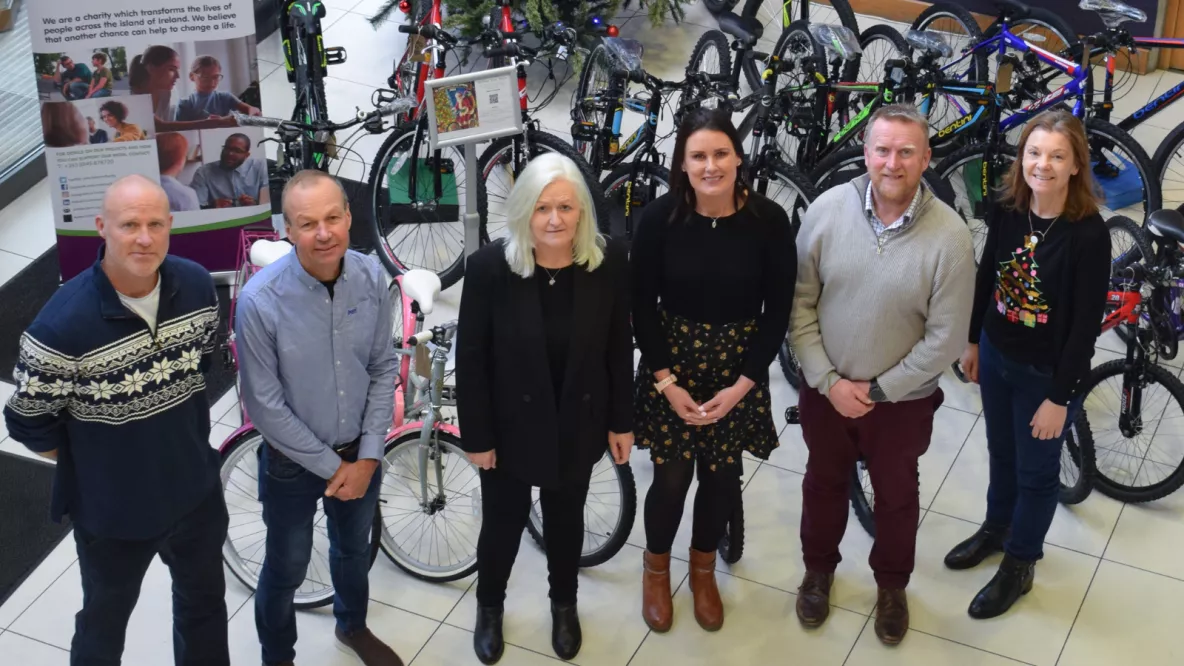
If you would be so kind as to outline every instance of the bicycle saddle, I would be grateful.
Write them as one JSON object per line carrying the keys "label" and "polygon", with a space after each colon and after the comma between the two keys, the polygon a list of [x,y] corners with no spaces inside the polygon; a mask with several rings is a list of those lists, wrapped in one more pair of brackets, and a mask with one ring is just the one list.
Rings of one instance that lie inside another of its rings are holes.
{"label": "bicycle saddle", "polygon": [[1177,209],[1162,209],[1154,212],[1148,217],[1147,226],[1152,233],[1175,241],[1179,243],[1184,243],[1184,216]]}
{"label": "bicycle saddle", "polygon": [[287,242],[281,241],[258,240],[251,244],[250,253],[250,262],[259,269],[267,266],[291,252],[294,246]]}
{"label": "bicycle saddle", "polygon": [[644,47],[639,41],[615,37],[606,37],[603,41],[611,61],[615,67],[633,73],[641,70]]}
{"label": "bicycle saddle", "polygon": [[733,12],[724,12],[717,17],[719,29],[724,33],[735,37],[749,47],[754,46],[763,35],[763,24],[755,18],[739,16]]}
{"label": "bicycle saddle", "polygon": [[404,273],[401,286],[405,294],[415,302],[419,304],[420,309],[426,316],[432,312],[435,300],[439,297],[442,287],[441,281],[438,275],[430,271],[419,269],[413,269]]}
{"label": "bicycle saddle", "polygon": [[939,33],[931,31],[908,30],[905,35],[906,42],[915,49],[931,55],[947,58],[953,55],[953,50]]}
{"label": "bicycle saddle", "polygon": [[1130,21],[1141,23],[1147,21],[1147,16],[1143,11],[1116,0],[1081,0],[1079,7],[1084,10],[1097,12],[1107,29],[1115,29],[1125,22]]}
{"label": "bicycle saddle", "polygon": [[810,23],[809,29],[814,38],[829,52],[847,61],[853,60],[861,54],[862,50],[854,33],[849,29],[842,25],[819,24]]}

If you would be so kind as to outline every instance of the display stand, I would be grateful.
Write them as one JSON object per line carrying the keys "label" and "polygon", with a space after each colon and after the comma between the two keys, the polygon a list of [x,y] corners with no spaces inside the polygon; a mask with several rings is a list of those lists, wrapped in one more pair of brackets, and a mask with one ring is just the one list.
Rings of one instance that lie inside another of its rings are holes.
{"label": "display stand", "polygon": [[[501,68],[446,77],[425,82],[425,98],[428,114],[429,144],[432,151],[451,146],[464,146],[465,166],[469,179],[478,178],[476,148],[478,143],[523,133],[524,129],[518,94],[517,69],[514,65]],[[463,218],[465,259],[478,249],[480,225],[476,181],[466,183],[466,204]]]}

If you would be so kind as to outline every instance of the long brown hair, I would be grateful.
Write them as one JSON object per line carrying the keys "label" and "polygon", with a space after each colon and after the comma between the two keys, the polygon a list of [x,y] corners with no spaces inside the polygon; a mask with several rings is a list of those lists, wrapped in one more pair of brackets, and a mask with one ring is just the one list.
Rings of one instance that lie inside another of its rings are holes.
{"label": "long brown hair", "polygon": [[1066,110],[1057,109],[1040,114],[1027,123],[1021,137],[1017,156],[1004,178],[1000,200],[1007,209],[1026,212],[1031,206],[1032,192],[1023,175],[1023,158],[1027,143],[1032,133],[1038,129],[1051,133],[1059,133],[1069,140],[1073,153],[1073,159],[1079,173],[1071,176],[1063,216],[1070,221],[1077,221],[1098,212],[1101,197],[1091,170],[1089,146],[1082,122]]}
{"label": "long brown hair", "polygon": [[744,178],[746,160],[741,139],[737,130],[731,120],[730,113],[719,109],[699,108],[688,115],[678,129],[671,165],[671,191],[676,203],[669,222],[685,222],[695,210],[696,202],[695,193],[688,176],[682,167],[686,154],[686,145],[691,135],[702,130],[718,131],[727,135],[742,164],[738,166],[733,197],[737,211],[742,207],[748,188]]}
{"label": "long brown hair", "polygon": [[134,56],[129,69],[129,86],[132,91],[143,91],[150,77],[148,66],[156,67],[166,64],[178,56],[177,52],[169,46],[159,45],[148,46],[143,54]]}

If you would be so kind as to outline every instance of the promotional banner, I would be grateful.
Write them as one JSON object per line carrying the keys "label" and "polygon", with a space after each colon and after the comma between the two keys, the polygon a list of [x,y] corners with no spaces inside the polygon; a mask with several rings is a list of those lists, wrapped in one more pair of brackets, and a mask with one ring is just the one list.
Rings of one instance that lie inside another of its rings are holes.
{"label": "promotional banner", "polygon": [[93,264],[100,243],[95,226],[105,190],[118,177],[138,173],[159,182],[167,193],[174,222],[170,253],[197,261],[211,271],[234,271],[239,227],[269,220],[271,211],[265,151],[258,144],[265,130],[237,126],[232,113],[261,114],[260,91],[255,39],[253,0],[188,1],[184,0],[37,0],[28,4],[30,29],[63,281]]}

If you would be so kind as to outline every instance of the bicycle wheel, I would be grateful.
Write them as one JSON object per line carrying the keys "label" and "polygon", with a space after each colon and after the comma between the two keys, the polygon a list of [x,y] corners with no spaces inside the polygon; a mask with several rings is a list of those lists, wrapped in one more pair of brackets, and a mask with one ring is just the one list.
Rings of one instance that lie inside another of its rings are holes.
{"label": "bicycle wheel", "polygon": [[[708,30],[700,38],[693,49],[687,67],[688,72],[703,72],[711,74],[730,74],[732,70],[731,52],[727,36],[721,30]],[[698,90],[696,86],[684,86],[679,105],[684,106],[693,102],[702,102],[706,107],[715,108],[720,100],[708,97],[706,91]]]}
{"label": "bicycle wheel", "polygon": [[[379,258],[391,275],[396,276],[416,267],[438,274],[444,289],[462,278],[464,267],[464,218],[469,180],[465,171],[464,147],[444,148],[434,154],[429,148],[425,124],[421,133],[418,121],[398,126],[384,141],[375,158],[369,175],[368,194],[371,219],[371,233]],[[487,242],[490,232],[481,216],[481,243]],[[415,197],[411,192],[411,173],[415,171]]]}
{"label": "bicycle wheel", "polygon": [[865,460],[860,460],[853,469],[851,481],[849,485],[849,494],[852,508],[858,521],[868,534],[874,538],[876,534],[874,515],[874,492]]}
{"label": "bicycle wheel", "polygon": [[1115,216],[1105,221],[1110,236],[1112,252],[1111,269],[1111,276],[1119,278],[1135,264],[1145,261],[1154,261],[1154,255],[1150,240],[1145,229],[1126,216]]}
{"label": "bicycle wheel", "polygon": [[1184,122],[1172,130],[1156,149],[1153,161],[1153,172],[1161,186],[1162,205],[1166,208],[1179,209],[1184,205]]}
{"label": "bicycle wheel", "polygon": [[[608,49],[602,44],[598,44],[589,54],[584,61],[577,90],[572,104],[573,122],[582,123],[598,131],[604,126],[608,108],[599,108],[594,96],[608,90],[613,67]],[[598,142],[573,139],[573,146],[590,165],[598,146]]]}
{"label": "bicycle wheel", "polygon": [[[601,186],[608,204],[610,217],[606,226],[610,236],[630,239],[634,230],[639,222],[646,206],[670,190],[670,172],[665,166],[647,161],[621,164],[602,181]],[[635,163],[638,170],[636,178],[632,178],[632,171]]]}
{"label": "bicycle wheel", "polygon": [[[477,180],[479,208],[484,228],[488,229],[488,233],[482,235],[482,244],[490,242],[504,235],[506,226],[505,203],[517,176],[528,160],[519,156],[521,136],[499,138],[491,142],[478,159],[478,171],[480,176]],[[570,144],[552,134],[531,128],[525,134],[530,147],[530,159],[546,152],[556,152],[569,158],[578,165],[583,175],[595,207],[595,215],[598,227],[602,233],[607,233],[607,221],[611,218],[608,204],[601,190],[598,180],[588,164]]]}
{"label": "bicycle wheel", "polygon": [[870,27],[858,36],[859,42],[862,52],[856,59],[848,62],[844,72],[844,81],[857,82],[878,83],[883,81],[885,76],[885,63],[889,60],[907,58],[911,53],[911,48],[900,32],[885,23]]}
{"label": "bicycle wheel", "polygon": [[[797,20],[783,30],[772,52],[783,62],[794,63],[790,71],[779,73],[776,83],[779,101],[786,113],[792,113],[794,109],[813,109],[815,105],[816,81],[807,74],[810,69],[820,72],[826,72],[826,51],[810,32],[808,22]],[[806,171],[810,170],[813,157],[805,154],[803,139],[807,134],[815,132],[820,122],[827,128],[828,136],[842,127],[843,119],[835,113],[827,117],[808,119],[803,124],[796,121],[786,123],[786,130],[778,132],[776,139],[778,147],[785,160]]]}
{"label": "bicycle wheel", "polygon": [[[935,61],[943,69],[948,79],[966,82],[988,81],[988,57],[985,50],[979,50],[962,60],[963,52],[984,40],[982,31],[977,22],[968,11],[959,5],[938,1],[920,14],[910,28],[917,30],[926,30],[938,33],[952,48],[952,56]],[[927,113],[930,123],[931,135],[971,111],[969,103],[952,93],[940,92],[933,95]],[[935,157],[943,157],[965,144],[961,142],[951,142],[935,150]]]}
{"label": "bicycle wheel", "polygon": [[[757,50],[767,52],[776,52],[773,46],[787,27],[795,21],[802,20],[812,23],[820,23],[845,26],[858,36],[861,32],[855,14],[847,0],[828,0],[829,5],[813,0],[803,3],[803,0],[746,0],[742,13],[744,17],[755,18],[764,25],[763,36],[757,46]],[[750,58],[745,64],[744,68],[746,81],[754,90],[760,87],[760,70]]]}
{"label": "bicycle wheel", "polygon": [[1179,489],[1184,483],[1184,437],[1178,425],[1184,417],[1184,385],[1169,370],[1148,361],[1128,370],[1125,360],[1112,360],[1094,368],[1083,384],[1084,408],[1089,415],[1096,456],[1093,485],[1104,494],[1121,501],[1138,503],[1159,499]]}
{"label": "bicycle wheel", "polygon": [[1066,430],[1061,451],[1059,502],[1066,505],[1075,505],[1085,500],[1092,493],[1094,472],[1093,468],[1096,458],[1094,443],[1086,412],[1081,409]]}
{"label": "bicycle wheel", "polygon": [[1085,124],[1091,152],[1091,161],[1094,177],[1104,196],[1100,212],[1104,220],[1116,215],[1127,216],[1141,224],[1145,224],[1146,216],[1162,207],[1162,195],[1159,179],[1155,176],[1151,160],[1144,149],[1129,133],[1110,123],[1090,117]]}
{"label": "bicycle wheel", "polygon": [[[267,528],[263,519],[263,508],[259,496],[260,475],[267,472],[259,468],[263,437],[257,430],[251,429],[242,433],[221,450],[220,476],[230,519],[226,538],[222,551],[223,560],[235,578],[252,591],[256,590],[265,555]],[[295,593],[294,606],[300,610],[322,607],[333,602],[334,592],[330,569],[330,549],[325,512],[319,499],[313,521],[312,555],[303,582]],[[372,567],[378,551],[382,520],[380,507],[376,509],[372,533],[370,563]]]}
{"label": "bicycle wheel", "polygon": [[941,180],[954,194],[953,207],[966,222],[972,234],[976,266],[981,259],[988,229],[986,219],[989,205],[1002,183],[1006,173],[1017,157],[1014,147],[1006,145],[997,153],[992,182],[984,189],[983,162],[987,151],[980,145],[967,145],[956,150],[939,163],[935,170]]}
{"label": "bicycle wheel", "polygon": [[[1038,47],[1053,53],[1068,57],[1075,62],[1080,62],[1080,40],[1073,28],[1058,15],[1041,7],[1029,6],[1025,18],[1011,18],[1008,23],[1008,28],[1011,33]],[[1070,82],[1071,77],[1050,66],[1045,66],[1037,73],[1044,81],[1044,91],[1046,95]],[[1000,30],[999,22],[994,22],[984,32],[984,38],[990,38],[998,34]],[[996,80],[997,64],[993,58],[988,58],[988,76],[990,80]]]}
{"label": "bicycle wheel", "polygon": [[[636,514],[636,484],[629,464],[617,465],[607,451],[593,468],[584,513],[584,534],[583,549],[580,559],[579,567],[593,567],[608,561],[623,547],[632,529]],[[527,524],[527,530],[539,548],[545,551],[543,532],[544,527],[538,489],[533,487],[530,518]]]}
{"label": "bicycle wheel", "polygon": [[399,568],[416,578],[431,582],[447,582],[466,577],[475,571],[477,566],[477,544],[482,518],[479,471],[468,460],[458,437],[440,430],[433,431],[439,448],[430,447],[421,443],[421,433],[417,430],[405,433],[387,443],[384,456],[386,465],[380,498],[384,508],[381,535],[381,549]]}

